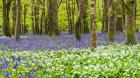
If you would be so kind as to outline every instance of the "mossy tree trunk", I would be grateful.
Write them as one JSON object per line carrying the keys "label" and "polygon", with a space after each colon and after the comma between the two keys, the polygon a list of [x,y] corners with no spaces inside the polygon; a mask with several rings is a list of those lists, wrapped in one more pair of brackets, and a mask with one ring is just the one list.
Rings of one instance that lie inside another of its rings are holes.
{"label": "mossy tree trunk", "polygon": [[48,0],[48,31],[49,29],[48,34],[51,36],[59,35],[60,33],[59,34],[58,23],[58,5],[57,1],[59,0]]}
{"label": "mossy tree trunk", "polygon": [[82,20],[83,10],[83,6],[84,0],[79,0],[79,11],[78,16],[75,27],[75,33],[76,39],[80,41],[81,39],[82,25]]}
{"label": "mossy tree trunk", "polygon": [[115,40],[115,26],[116,28],[115,23],[115,15],[116,7],[114,2],[112,1],[114,0],[110,0],[109,4],[110,6],[109,5],[108,16],[108,38],[110,42],[114,42]]}
{"label": "mossy tree trunk", "polygon": [[125,20],[126,25],[125,23],[126,27],[126,44],[137,44],[136,32],[135,25],[136,25],[135,22],[136,22],[135,19],[135,14],[134,16],[135,11],[133,10],[135,7],[135,0],[130,0],[132,1],[127,1],[126,4],[123,0],[122,3],[124,4],[125,8],[125,14],[126,22]]}

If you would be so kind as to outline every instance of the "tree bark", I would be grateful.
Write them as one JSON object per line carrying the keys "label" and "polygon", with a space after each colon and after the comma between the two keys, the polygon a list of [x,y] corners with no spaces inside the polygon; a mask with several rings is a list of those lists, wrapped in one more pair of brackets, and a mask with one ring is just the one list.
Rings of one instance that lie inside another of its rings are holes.
{"label": "tree bark", "polygon": [[75,33],[76,39],[80,41],[81,40],[81,36],[82,26],[82,21],[83,9],[83,4],[84,0],[78,0],[80,1],[79,5],[80,3],[78,16],[75,27]]}
{"label": "tree bark", "polygon": [[75,0],[69,1],[71,0],[66,0],[66,8],[68,20],[69,29],[69,33],[72,34],[74,33],[74,19],[75,5]]}
{"label": "tree bark", "polygon": [[39,19],[39,5],[40,1],[38,0],[36,2],[37,5],[34,6],[34,12],[35,24],[34,26],[35,30],[35,34],[39,34],[39,26],[40,28],[39,24],[40,26]]}
{"label": "tree bark", "polygon": [[23,23],[22,32],[24,35],[27,31],[26,19],[27,13],[27,6],[28,5],[24,4],[24,14]]}
{"label": "tree bark", "polygon": [[104,1],[103,8],[103,23],[102,32],[108,32],[108,16],[109,4],[110,0],[102,0]]}
{"label": "tree bark", "polygon": [[13,14],[12,18],[13,22],[12,27],[12,35],[16,34],[15,33],[15,29],[16,21],[16,1],[14,1],[12,9]]}
{"label": "tree bark", "polygon": [[126,19],[125,23],[126,27],[125,25],[126,29],[126,42],[127,46],[129,44],[137,44],[136,31],[135,27],[136,23],[135,25],[136,20],[135,22],[135,16],[134,15],[135,11],[133,10],[135,7],[135,0],[131,0],[131,1],[124,2],[124,0],[122,0],[122,3],[125,7],[125,19]]}
{"label": "tree bark", "polygon": [[83,31],[84,33],[88,33],[89,32],[89,28],[88,17],[88,0],[84,0],[83,5],[83,12],[82,19]]}
{"label": "tree bark", "polygon": [[16,0],[16,22],[15,33],[15,37],[16,41],[19,41],[20,40],[20,36],[21,26],[21,19],[20,21],[21,17],[20,19],[21,15],[21,0]]}
{"label": "tree bark", "polygon": [[92,14],[92,36],[91,34],[92,40],[91,38],[92,42],[91,40],[93,50],[95,47],[96,49],[97,44],[96,46],[96,38],[97,40],[96,35],[96,0],[91,0],[92,4],[91,2]]}
{"label": "tree bark", "polygon": [[123,26],[124,28],[123,19],[124,21],[123,14],[123,8],[121,4],[120,5],[120,1],[117,1],[116,5],[117,3],[116,10],[116,14],[115,19],[116,17],[116,24],[115,22],[116,26],[116,31],[124,32],[123,31]]}
{"label": "tree bark", "polygon": [[116,14],[115,16],[116,7],[115,2],[114,4],[113,0],[110,0],[109,4],[110,6],[109,5],[108,16],[108,38],[110,42],[114,42],[115,40],[115,26],[116,28],[115,23],[115,18]]}
{"label": "tree bark", "polygon": [[59,33],[58,24],[58,5],[57,0],[48,0],[49,4],[48,2],[48,19],[49,17],[48,22],[48,31],[49,29],[48,34],[51,36],[55,35],[53,36],[58,35],[61,33]]}
{"label": "tree bark", "polygon": [[32,5],[32,14],[31,18],[32,22],[32,31],[34,35],[35,33],[35,22],[34,17],[35,19],[34,14],[35,16],[34,8],[34,4],[35,4],[34,0],[31,1]]}

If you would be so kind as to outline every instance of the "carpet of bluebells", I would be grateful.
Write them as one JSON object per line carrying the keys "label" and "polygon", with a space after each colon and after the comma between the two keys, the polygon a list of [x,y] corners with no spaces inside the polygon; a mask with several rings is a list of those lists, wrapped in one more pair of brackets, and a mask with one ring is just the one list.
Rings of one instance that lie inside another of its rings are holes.
{"label": "carpet of bluebells", "polygon": [[[77,41],[74,35],[71,35],[66,32],[62,32],[61,36],[52,37],[45,35],[40,36],[36,35],[26,34],[26,36],[22,36],[21,40],[18,42],[11,38],[4,37],[0,37],[0,78],[139,78],[140,76],[140,44],[132,46],[127,46],[121,43],[125,41],[125,34],[123,33],[117,32],[115,42],[120,44],[109,44],[106,33],[99,33],[97,34],[98,38],[97,42],[98,46],[98,48],[93,51],[91,51],[90,46],[91,42],[90,38],[91,38],[90,33],[84,34],[83,33],[81,41]],[[140,42],[140,33],[137,33],[138,42]]]}
{"label": "carpet of bluebells", "polygon": [[0,52],[0,78],[139,78],[140,76],[140,45],[130,46],[126,46],[122,44],[112,44],[114,45],[102,46],[98,47],[95,51],[91,51],[90,49],[78,49],[68,50],[50,51],[30,52]]}
{"label": "carpet of bluebells", "polygon": [[[44,51],[49,49],[52,50],[60,50],[64,49],[69,50],[75,48],[86,48],[84,49],[90,48],[91,44],[91,35],[90,33],[86,34],[83,34],[82,37],[81,41],[77,41],[75,37],[75,35],[71,35],[66,32],[61,32],[63,33],[59,36],[53,37],[51,37],[47,35],[37,36],[39,35],[33,36],[35,35],[27,34],[27,35],[22,37],[20,41],[18,42],[11,38],[0,37],[0,51]],[[108,44],[107,34],[105,33],[99,33],[97,34],[98,38],[97,42],[98,46],[100,45],[104,45]],[[125,34],[123,33],[118,32],[116,35],[117,36],[116,39],[116,43],[124,42],[125,40]],[[138,34],[138,38],[140,41],[140,33],[136,33]]]}

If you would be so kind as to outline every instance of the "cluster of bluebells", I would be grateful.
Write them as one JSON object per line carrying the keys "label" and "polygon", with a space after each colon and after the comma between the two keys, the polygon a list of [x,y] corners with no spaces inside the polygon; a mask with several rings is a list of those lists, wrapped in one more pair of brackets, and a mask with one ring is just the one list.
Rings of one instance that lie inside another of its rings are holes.
{"label": "cluster of bluebells", "polygon": [[[51,37],[47,35],[37,36],[37,35],[35,36],[27,35],[27,37],[25,36],[27,38],[22,37],[20,41],[18,42],[11,38],[0,38],[0,50],[3,51],[7,50],[9,51],[13,50],[11,51],[30,51],[30,50],[34,51],[41,50],[41,51],[50,49],[51,50],[56,50],[67,49],[65,50],[76,48],[90,48],[91,46],[91,35],[90,33],[84,34],[82,34],[82,36],[81,41],[77,41],[74,34],[72,35],[71,35],[66,32],[61,32],[63,33],[59,36],[53,37]],[[107,33],[101,32],[102,33],[98,33],[97,36],[98,37],[97,40],[97,45],[100,46],[98,45],[103,45],[108,44],[108,42]],[[125,40],[125,34],[123,33],[117,33],[115,42],[117,43],[124,42]],[[138,33],[138,38],[140,41],[140,33]]]}
{"label": "cluster of bluebells", "polygon": [[[18,56],[17,55],[17,59],[15,56],[11,55],[10,57],[1,56],[0,59],[1,57],[0,62],[0,77],[2,77],[11,78],[13,74],[14,73],[10,70],[14,70],[18,75],[15,76],[18,78],[23,78],[23,76],[28,76],[26,77],[30,78],[35,76],[35,69],[32,67],[31,66],[31,64],[35,63],[32,61],[34,60],[30,61],[32,60],[29,61],[33,63],[30,64],[29,63],[29,62],[27,57],[25,58]],[[20,67],[18,66],[22,65],[23,63],[25,67],[31,68],[32,68],[33,69],[28,72],[22,73],[22,71],[21,71],[17,73],[16,70],[17,72]],[[5,71],[6,72],[1,72],[1,71]],[[1,74],[4,73],[6,74]]]}

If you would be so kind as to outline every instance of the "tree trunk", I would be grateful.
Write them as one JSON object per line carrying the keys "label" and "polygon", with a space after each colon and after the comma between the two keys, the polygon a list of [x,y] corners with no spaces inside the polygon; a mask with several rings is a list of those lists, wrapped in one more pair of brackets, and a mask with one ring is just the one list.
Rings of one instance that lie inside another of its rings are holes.
{"label": "tree trunk", "polygon": [[39,0],[37,0],[36,4],[38,4],[34,6],[34,11],[35,23],[35,28],[34,26],[35,30],[35,34],[39,34],[39,26],[40,28],[39,24],[40,26],[39,21]]}
{"label": "tree trunk", "polygon": [[16,21],[16,1],[14,1],[12,9],[13,14],[12,18],[13,16],[12,21],[13,19],[12,31],[12,35],[16,34],[15,33],[15,29]]}
{"label": "tree trunk", "polygon": [[24,14],[23,25],[22,32],[24,35],[27,31],[26,19],[27,13],[27,6],[28,5],[24,4]]}
{"label": "tree trunk", "polygon": [[32,22],[32,31],[34,35],[35,33],[35,22],[34,17],[35,19],[34,14],[35,16],[34,12],[35,14],[34,9],[34,4],[35,4],[34,0],[31,1],[32,5],[32,14],[31,18]]}
{"label": "tree trunk", "polygon": [[134,15],[135,11],[133,10],[135,7],[135,0],[130,0],[132,1],[127,1],[126,4],[123,0],[122,2],[125,7],[125,14],[126,18],[125,16],[126,19],[125,24],[126,22],[125,26],[126,24],[126,44],[137,44],[136,31],[135,27],[136,23],[135,25],[136,20],[135,22],[135,16]]}
{"label": "tree trunk", "polygon": [[113,0],[110,0],[109,4],[110,2],[110,4],[108,12],[108,38],[110,42],[114,42],[115,40],[115,26],[116,28],[115,23],[115,11],[113,10],[117,10],[114,8],[116,8],[115,3],[114,4]]}
{"label": "tree trunk", "polygon": [[20,40],[20,36],[21,26],[21,19],[20,21],[21,13],[21,0],[16,0],[16,22],[15,33],[15,37],[16,41]]}
{"label": "tree trunk", "polygon": [[68,18],[69,32],[71,34],[75,33],[74,32],[74,19],[75,5],[75,0],[72,0],[72,2],[69,0],[67,0],[66,3],[66,9]]}
{"label": "tree trunk", "polygon": [[93,49],[96,48],[97,44],[96,46],[96,0],[91,0],[92,4],[91,2],[92,14],[92,33],[91,38],[92,36],[92,41],[91,44],[92,42],[92,47]]}
{"label": "tree trunk", "polygon": [[124,28],[123,24],[124,26],[123,21],[123,10],[122,5],[119,4],[120,1],[117,1],[116,12],[116,17],[115,15],[116,19],[116,24],[115,22],[116,26],[116,31],[124,32],[123,31],[123,26]]}
{"label": "tree trunk", "polygon": [[78,16],[75,27],[75,35],[78,41],[79,40],[80,41],[81,40],[81,36],[82,26],[82,21],[83,9],[83,4],[84,0],[80,0],[80,3]]}
{"label": "tree trunk", "polygon": [[57,0],[48,0],[49,4],[48,2],[48,19],[49,17],[48,22],[48,30],[49,30],[48,34],[51,36],[55,35],[53,36],[58,35],[59,35],[58,22],[58,5]]}
{"label": "tree trunk", "polygon": [[104,0],[103,9],[103,23],[102,32],[108,32],[108,16],[109,4],[110,1],[108,0]]}
{"label": "tree trunk", "polygon": [[88,17],[88,0],[84,0],[83,5],[83,10],[82,21],[83,25],[82,23],[83,27],[83,31],[84,33],[88,33],[89,32],[89,28]]}
{"label": "tree trunk", "polygon": [[45,26],[45,0],[42,0],[41,5],[42,3],[42,10],[41,15],[40,28],[40,33],[42,36],[43,32],[43,26]]}

